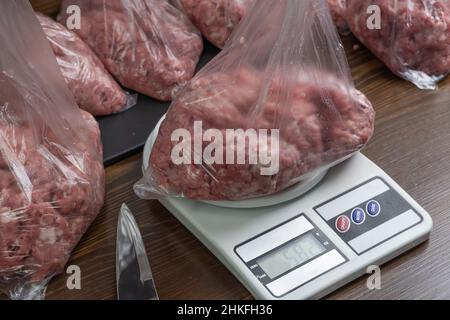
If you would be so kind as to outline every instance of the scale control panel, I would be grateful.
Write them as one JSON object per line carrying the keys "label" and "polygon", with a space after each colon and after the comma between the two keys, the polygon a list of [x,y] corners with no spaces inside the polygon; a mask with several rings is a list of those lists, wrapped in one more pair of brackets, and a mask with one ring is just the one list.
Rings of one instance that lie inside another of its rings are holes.
{"label": "scale control panel", "polygon": [[377,177],[342,194],[314,208],[314,209],[339,236],[357,255],[361,255],[369,250],[394,237],[400,233],[422,222],[423,218],[415,210],[397,191],[392,188],[382,179]]}
{"label": "scale control panel", "polygon": [[[280,298],[298,289],[304,285],[347,262],[351,262],[327,236],[304,213],[299,215],[236,246],[234,251],[253,274],[275,298]],[[376,177],[312,208],[328,225],[357,255],[361,255],[405,231],[422,222],[423,218],[398,192],[387,184],[382,178]]]}

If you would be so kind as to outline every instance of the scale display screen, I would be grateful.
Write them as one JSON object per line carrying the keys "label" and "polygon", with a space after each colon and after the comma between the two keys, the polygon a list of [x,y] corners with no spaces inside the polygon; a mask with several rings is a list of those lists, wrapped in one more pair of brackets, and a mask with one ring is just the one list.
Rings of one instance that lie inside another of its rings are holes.
{"label": "scale display screen", "polygon": [[309,233],[291,242],[256,261],[259,265],[268,276],[273,279],[292,269],[293,269],[307,261],[312,259],[324,252],[326,249],[319,240],[310,233]]}

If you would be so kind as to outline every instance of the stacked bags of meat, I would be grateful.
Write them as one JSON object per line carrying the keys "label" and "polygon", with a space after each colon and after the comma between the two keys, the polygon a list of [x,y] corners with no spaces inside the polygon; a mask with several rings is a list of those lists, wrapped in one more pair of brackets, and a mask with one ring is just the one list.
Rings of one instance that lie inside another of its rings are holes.
{"label": "stacked bags of meat", "polygon": [[141,198],[173,196],[205,200],[241,200],[274,194],[319,173],[351,156],[368,142],[373,133],[374,111],[370,103],[353,85],[345,56],[326,4],[325,0],[258,0],[249,14],[244,17],[221,53],[196,75],[189,85],[185,86],[173,102],[159,130],[144,177],[134,188]]}
{"label": "stacked bags of meat", "polygon": [[[365,45],[397,75],[412,82],[421,89],[435,89],[439,81],[449,74],[450,70],[450,0],[347,0],[347,21],[353,34]],[[369,15],[367,11],[368,7],[375,5],[379,7],[381,16],[381,28],[368,28]]]}
{"label": "stacked bags of meat", "polygon": [[127,95],[115,81],[105,68],[103,64],[90,48],[73,32],[68,30],[62,25],[48,17],[38,13],[37,14],[38,19],[50,43],[59,65],[62,73],[79,107],[95,116],[104,116],[122,111],[135,104],[135,98],[131,95]]}
{"label": "stacked bags of meat", "polygon": [[166,0],[64,0],[62,6],[60,22],[64,24],[68,17],[66,13],[68,5],[78,5],[81,10],[81,29],[75,31],[94,51],[109,71],[123,86],[160,100],[171,100],[178,87],[191,79],[195,72],[196,66],[203,49],[203,42],[200,34],[183,12]]}
{"label": "stacked bags of meat", "polygon": [[102,149],[98,125],[90,114],[79,109],[65,83],[50,47],[28,0],[4,1],[0,13],[0,44],[2,49],[0,53],[0,236],[0,290],[13,299],[42,299],[46,286],[53,276],[63,271],[73,249],[97,215],[103,204],[104,196],[104,171],[102,161]]}

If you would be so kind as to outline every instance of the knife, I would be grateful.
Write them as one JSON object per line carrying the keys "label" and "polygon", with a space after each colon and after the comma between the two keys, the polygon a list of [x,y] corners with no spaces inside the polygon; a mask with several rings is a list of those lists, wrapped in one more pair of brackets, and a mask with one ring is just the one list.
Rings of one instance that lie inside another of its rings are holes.
{"label": "knife", "polygon": [[118,300],[159,300],[148,259],[141,234],[132,213],[125,203],[123,204],[120,211],[117,229],[116,256],[116,270],[117,292]]}

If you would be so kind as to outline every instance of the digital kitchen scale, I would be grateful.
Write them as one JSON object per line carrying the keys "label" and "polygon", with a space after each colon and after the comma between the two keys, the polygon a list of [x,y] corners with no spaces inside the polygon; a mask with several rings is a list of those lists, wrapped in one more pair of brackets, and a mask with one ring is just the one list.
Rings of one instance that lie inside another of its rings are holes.
{"label": "digital kitchen scale", "polygon": [[[432,229],[432,220],[428,213],[382,170],[362,154],[358,153],[350,159],[332,168],[326,173],[319,173],[304,184],[293,187],[275,196],[246,201],[230,202],[208,202],[194,201],[177,198],[165,198],[159,201],[204,244],[245,286],[256,299],[311,299],[323,297],[365,273],[368,266],[381,265],[426,240]],[[147,142],[144,152],[144,166],[147,164],[159,124]]]}

